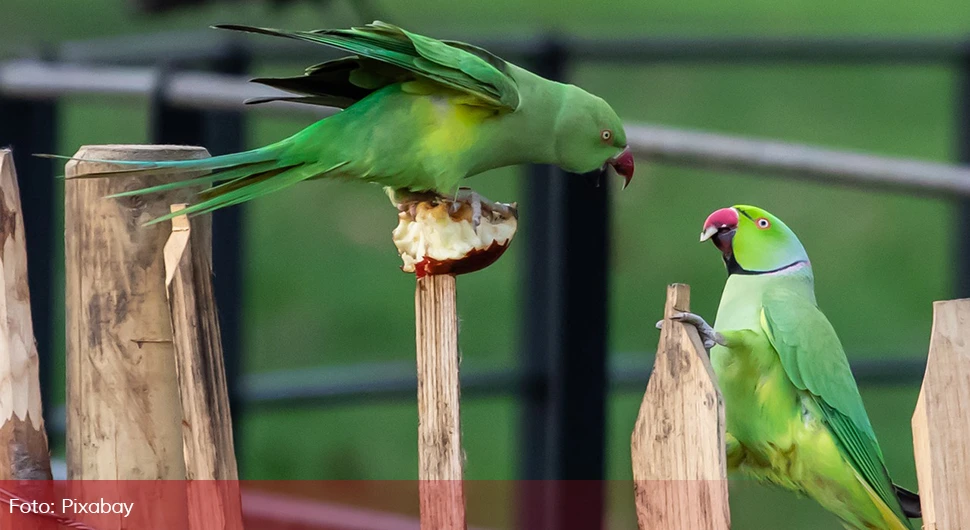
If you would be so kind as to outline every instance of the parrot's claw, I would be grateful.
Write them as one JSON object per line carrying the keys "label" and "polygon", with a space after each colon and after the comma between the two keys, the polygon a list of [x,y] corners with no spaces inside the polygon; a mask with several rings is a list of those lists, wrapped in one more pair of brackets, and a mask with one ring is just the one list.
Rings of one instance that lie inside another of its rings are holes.
{"label": "parrot's claw", "polygon": [[467,202],[472,208],[472,222],[476,235],[479,226],[481,222],[483,205],[487,206],[490,210],[495,211],[508,212],[508,208],[504,205],[493,202],[484,197],[468,187],[461,187],[457,191],[453,205],[460,205],[461,202]]}
{"label": "parrot's claw", "polygon": [[433,192],[414,192],[403,189],[397,189],[390,187],[385,187],[385,192],[394,206],[401,212],[409,212],[413,218],[416,210],[417,203],[433,201],[441,197]]}
{"label": "parrot's claw", "polygon": [[[716,345],[726,346],[726,341],[723,335],[716,331],[700,316],[693,313],[685,312],[679,312],[674,314],[669,318],[693,326],[696,328],[705,348],[709,352]],[[656,325],[657,329],[662,329],[664,320],[659,320]]]}

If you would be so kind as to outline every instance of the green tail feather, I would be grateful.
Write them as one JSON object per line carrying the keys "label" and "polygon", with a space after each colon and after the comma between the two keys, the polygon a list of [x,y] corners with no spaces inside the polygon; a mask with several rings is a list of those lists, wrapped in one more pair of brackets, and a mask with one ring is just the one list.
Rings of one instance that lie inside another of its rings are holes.
{"label": "green tail feather", "polygon": [[[115,198],[147,194],[188,187],[192,187],[224,181],[232,181],[274,169],[278,166],[278,162],[274,161],[257,162],[221,169],[213,170],[210,174],[196,178],[167,183],[140,189],[121,192],[107,196],[107,198]],[[170,168],[165,170],[171,172]]]}
{"label": "green tail feather", "polygon": [[98,172],[88,173],[72,178],[98,178],[102,177],[147,176],[151,175],[177,172],[210,171],[235,168],[244,165],[275,160],[283,153],[285,145],[281,142],[261,148],[243,152],[199,159],[171,161],[143,161],[92,159],[85,159],[68,156],[45,154],[34,154],[38,157],[92,162],[109,164],[117,166],[137,166],[130,169],[112,169]]}
{"label": "green tail feather", "polygon": [[184,209],[161,216],[145,223],[146,226],[165,221],[180,215],[194,216],[209,213],[222,208],[242,203],[280,190],[312,177],[319,176],[344,166],[348,162],[341,162],[329,167],[321,167],[317,164],[308,164],[300,163],[290,166],[278,167],[261,172],[240,177],[199,193],[203,200]]}
{"label": "green tail feather", "polygon": [[132,168],[115,169],[85,174],[77,178],[119,177],[179,173],[202,173],[201,176],[113,194],[106,198],[114,198],[148,194],[189,187],[216,185],[199,191],[200,201],[174,213],[170,213],[145,223],[149,225],[168,220],[179,215],[198,215],[240,203],[273,192],[309,178],[321,175],[345,164],[345,162],[328,167],[313,163],[309,163],[289,155],[286,141],[254,150],[202,159],[171,161],[124,161],[93,159],[84,159],[55,155],[35,155],[41,157],[71,160],[78,160],[124,166],[137,166]]}

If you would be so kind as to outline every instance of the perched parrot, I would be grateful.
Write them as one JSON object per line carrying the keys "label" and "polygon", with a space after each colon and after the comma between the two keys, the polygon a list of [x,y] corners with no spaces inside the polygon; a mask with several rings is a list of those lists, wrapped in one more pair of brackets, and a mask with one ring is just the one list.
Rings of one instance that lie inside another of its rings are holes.
{"label": "perched parrot", "polygon": [[185,186],[218,184],[199,193],[199,200],[177,214],[202,214],[259,197],[306,180],[319,178],[354,179],[379,184],[404,197],[432,194],[453,198],[462,179],[491,169],[524,163],[549,163],[578,174],[612,166],[629,184],[635,168],[621,120],[605,101],[577,87],[548,80],[501,59],[483,49],[462,42],[435,40],[379,21],[358,28],[296,31],[227,25],[218,28],[278,36],[331,46],[354,55],[311,66],[299,77],[254,79],[259,83],[287,91],[295,96],[259,98],[252,103],[282,100],[344,109],[277,143],[249,151],[199,160],[160,162],[115,162],[136,167],[86,176],[146,174],[152,172],[208,172],[197,178],[127,192],[116,196],[150,193]]}
{"label": "perched parrot", "polygon": [[793,231],[774,215],[756,207],[740,205],[715,211],[705,220],[700,240],[711,240],[723,255],[728,275],[713,328],[697,315],[681,312],[674,319],[696,326],[704,339],[725,403],[728,469],[809,496],[835,515],[851,530],[912,530],[909,517],[920,517],[919,496],[892,483],[843,348],[832,326],[816,305],[812,268],[807,253]]}

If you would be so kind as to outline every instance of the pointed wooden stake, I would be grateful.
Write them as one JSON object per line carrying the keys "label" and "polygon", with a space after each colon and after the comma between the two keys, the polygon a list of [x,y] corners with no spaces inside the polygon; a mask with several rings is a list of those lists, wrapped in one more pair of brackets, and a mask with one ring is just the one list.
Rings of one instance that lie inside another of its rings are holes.
{"label": "pointed wooden stake", "polygon": [[[182,414],[182,439],[188,489],[189,530],[243,530],[237,466],[234,450],[232,425],[218,318],[211,278],[211,218],[206,216],[189,220],[185,215],[172,219],[172,232],[164,248],[166,286],[171,312],[175,357]],[[170,207],[173,212],[184,209],[184,203]]]}
{"label": "pointed wooden stake", "polygon": [[38,356],[33,333],[27,275],[27,256],[18,182],[11,152],[7,150],[0,150],[0,266],[2,270],[0,277],[0,366],[0,480],[51,479],[50,458],[42,411]]}
{"label": "pointed wooden stake", "polygon": [[726,530],[730,528],[724,440],[725,426],[723,403],[708,356],[695,328],[668,319],[673,312],[689,311],[689,286],[681,284],[668,286],[664,322],[654,366],[633,432],[631,446],[639,530]]}
{"label": "pointed wooden stake", "polygon": [[926,371],[912,422],[915,454],[923,519],[923,529],[928,530],[960,530],[967,527],[970,516],[970,311],[970,299],[935,301],[933,325]]}

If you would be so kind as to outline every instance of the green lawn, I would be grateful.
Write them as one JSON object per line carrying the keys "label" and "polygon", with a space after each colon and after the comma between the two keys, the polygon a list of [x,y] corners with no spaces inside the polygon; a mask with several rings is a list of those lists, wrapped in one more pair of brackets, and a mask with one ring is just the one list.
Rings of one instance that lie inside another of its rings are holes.
{"label": "green lawn", "polygon": [[[931,199],[829,187],[825,185],[653,165],[641,159],[633,186],[614,194],[610,347],[617,352],[651,351],[659,338],[652,325],[662,312],[665,284],[677,281],[692,285],[695,311],[713,318],[725,273],[715,250],[695,242],[701,223],[710,210],[737,203],[757,204],[779,215],[798,233],[813,259],[820,301],[852,357],[926,354],[933,301],[950,295],[954,211],[947,203]],[[397,221],[379,188],[313,182],[250,204],[245,301],[246,367],[251,372],[387,360],[410,360],[413,355],[413,279],[401,273],[388,233]],[[582,63],[574,68],[572,81],[608,99],[626,119],[938,160],[949,160],[955,140],[951,112],[953,77],[944,67],[670,66],[617,67]],[[951,0],[929,3],[862,1],[769,2],[765,0],[662,2],[497,1],[468,3],[422,0],[399,4],[384,0],[382,18],[426,32],[470,35],[523,34],[555,28],[595,36],[747,34],[801,35],[958,34],[970,27],[970,4]],[[415,409],[412,402],[250,414],[242,431],[242,467],[247,478],[328,479],[406,479],[416,477]],[[132,16],[119,0],[49,1],[6,0],[6,17],[0,17],[0,53],[31,43],[174,28],[193,29],[224,21],[284,26],[329,26],[355,22],[345,8],[317,11],[305,4],[276,11],[253,5],[209,8],[156,18]],[[460,279],[461,340],[465,367],[507,365],[518,358],[521,240],[489,270]],[[463,412],[469,478],[504,480],[514,478],[518,409],[510,398],[465,401]],[[67,153],[86,143],[131,143],[145,141],[146,107],[142,102],[79,98],[64,106],[61,151]],[[837,524],[812,503],[741,482],[732,495],[735,529],[836,529]],[[917,391],[915,387],[862,389],[891,470],[902,484],[915,488],[909,422]],[[629,481],[629,434],[641,396],[629,392],[610,399],[608,478]],[[488,197],[521,200],[519,171],[510,170],[479,177],[472,183]],[[308,123],[298,118],[255,118],[249,142],[255,146],[288,135]],[[610,495],[614,528],[632,528],[632,497],[620,481]],[[259,65],[263,69],[298,71],[302,65]],[[529,204],[521,204],[523,234],[529,229]]]}

